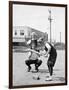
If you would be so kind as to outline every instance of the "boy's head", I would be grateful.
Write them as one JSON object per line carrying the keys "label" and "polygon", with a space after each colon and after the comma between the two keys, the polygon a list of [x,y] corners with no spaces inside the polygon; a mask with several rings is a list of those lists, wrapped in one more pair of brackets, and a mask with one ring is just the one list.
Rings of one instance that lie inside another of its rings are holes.
{"label": "boy's head", "polygon": [[34,32],[32,32],[31,35],[31,39],[33,40],[37,40],[37,34]]}
{"label": "boy's head", "polygon": [[37,45],[37,34],[34,32],[32,32],[31,35],[31,49],[36,49]]}

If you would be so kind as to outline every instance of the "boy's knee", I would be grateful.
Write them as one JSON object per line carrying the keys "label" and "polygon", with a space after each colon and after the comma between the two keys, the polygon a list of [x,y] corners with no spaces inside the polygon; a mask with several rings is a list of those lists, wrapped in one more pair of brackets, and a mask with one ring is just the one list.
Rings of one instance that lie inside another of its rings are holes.
{"label": "boy's knee", "polygon": [[38,60],[38,65],[41,65],[42,63],[42,61],[40,60]]}
{"label": "boy's knee", "polygon": [[40,64],[42,64],[42,61],[40,59]]}
{"label": "boy's knee", "polygon": [[51,66],[55,65],[54,64],[52,61],[48,61],[47,64],[48,67]]}
{"label": "boy's knee", "polygon": [[26,60],[25,63],[27,65],[29,65],[29,60]]}

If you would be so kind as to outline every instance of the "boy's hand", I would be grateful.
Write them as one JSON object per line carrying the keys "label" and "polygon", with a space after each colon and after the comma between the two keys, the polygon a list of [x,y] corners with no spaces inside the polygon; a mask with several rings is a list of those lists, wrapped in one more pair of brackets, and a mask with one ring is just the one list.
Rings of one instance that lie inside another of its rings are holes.
{"label": "boy's hand", "polygon": [[48,55],[44,55],[44,57],[48,57]]}

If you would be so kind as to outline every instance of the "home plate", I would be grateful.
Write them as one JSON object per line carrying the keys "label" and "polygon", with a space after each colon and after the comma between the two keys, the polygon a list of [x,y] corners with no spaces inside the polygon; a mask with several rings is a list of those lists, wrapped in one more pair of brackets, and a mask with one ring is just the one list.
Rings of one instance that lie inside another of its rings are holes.
{"label": "home plate", "polygon": [[32,76],[34,80],[40,80],[41,79],[40,76],[41,75],[35,74]]}

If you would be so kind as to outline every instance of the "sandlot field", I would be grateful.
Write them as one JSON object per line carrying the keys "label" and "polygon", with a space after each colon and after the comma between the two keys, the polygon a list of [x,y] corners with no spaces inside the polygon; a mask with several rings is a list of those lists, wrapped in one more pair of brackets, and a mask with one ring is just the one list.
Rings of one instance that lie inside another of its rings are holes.
{"label": "sandlot field", "polygon": [[[53,80],[51,81],[46,81],[46,78],[49,74],[47,66],[47,60],[48,58],[41,57],[42,61],[42,64],[39,68],[39,72],[36,73],[34,70],[34,65],[30,65],[32,66],[31,72],[27,72],[27,67],[25,63],[25,61],[28,57],[27,58],[28,54],[29,53],[19,52],[21,51],[17,52],[14,52],[13,50],[13,86],[29,85],[34,85],[45,84],[60,83],[64,83],[65,81],[65,50],[57,50],[57,58],[56,63],[54,67]],[[36,75],[37,77],[37,75],[41,78],[38,80],[34,78]]]}

